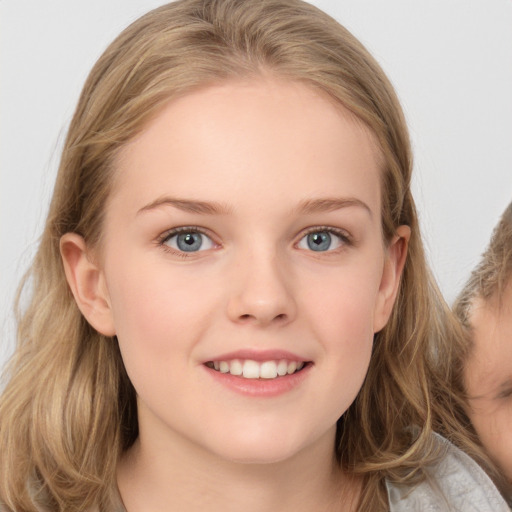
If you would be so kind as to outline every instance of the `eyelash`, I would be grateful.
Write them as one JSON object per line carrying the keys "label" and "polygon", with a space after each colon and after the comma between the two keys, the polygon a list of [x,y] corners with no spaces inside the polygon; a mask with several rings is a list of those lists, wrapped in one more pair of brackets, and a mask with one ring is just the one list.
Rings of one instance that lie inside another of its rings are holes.
{"label": "eyelash", "polygon": [[[156,239],[157,245],[167,252],[185,259],[190,257],[199,251],[193,251],[189,253],[182,251],[178,251],[166,244],[173,237],[182,233],[197,233],[205,236],[212,240],[214,244],[218,245],[214,240],[210,233],[203,229],[197,226],[181,226],[165,232]],[[341,242],[341,247],[331,250],[317,252],[324,253],[337,253],[347,247],[353,246],[354,242],[351,236],[345,231],[341,229],[328,226],[313,226],[302,231],[299,240],[295,243],[295,247],[306,237],[310,234],[317,233],[329,233],[339,238]],[[316,252],[312,250],[310,252]]]}
{"label": "eyelash", "polygon": [[203,229],[197,226],[184,226],[178,227],[165,232],[156,239],[157,245],[167,252],[185,259],[190,257],[198,251],[189,253],[182,251],[178,251],[171,247],[166,244],[170,239],[177,235],[184,233],[197,233],[205,236],[209,238],[216,245],[218,245],[214,240],[210,233]]}
{"label": "eyelash", "polygon": [[310,234],[317,233],[326,232],[330,234],[333,234],[341,240],[342,246],[340,249],[336,249],[328,251],[322,251],[333,253],[338,252],[344,248],[349,247],[354,245],[354,241],[352,237],[344,230],[336,228],[329,226],[315,226],[306,229],[302,232],[299,241],[299,243],[302,239]]}

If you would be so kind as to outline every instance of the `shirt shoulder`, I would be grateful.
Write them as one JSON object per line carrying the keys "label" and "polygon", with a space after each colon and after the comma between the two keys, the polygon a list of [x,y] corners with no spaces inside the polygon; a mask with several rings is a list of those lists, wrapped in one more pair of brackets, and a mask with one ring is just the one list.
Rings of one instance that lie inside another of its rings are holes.
{"label": "shirt shoulder", "polygon": [[386,481],[390,507],[390,512],[510,512],[509,507],[489,477],[475,461],[441,436],[434,434],[437,442],[443,449],[444,455],[435,466],[426,469],[427,478],[416,486],[396,484]]}

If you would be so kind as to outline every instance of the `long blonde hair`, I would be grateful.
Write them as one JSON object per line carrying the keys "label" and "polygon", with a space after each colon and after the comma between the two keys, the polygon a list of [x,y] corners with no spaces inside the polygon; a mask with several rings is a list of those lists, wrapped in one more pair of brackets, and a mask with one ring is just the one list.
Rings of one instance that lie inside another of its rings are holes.
{"label": "long blonde hair", "polygon": [[[7,372],[7,384],[0,403],[0,495],[8,508],[17,511],[56,510],[70,512],[96,507],[102,510],[110,509],[117,461],[138,436],[135,392],[125,372],[116,338],[105,338],[88,325],[79,312],[67,285],[59,253],[59,238],[66,232],[80,233],[91,247],[101,243],[104,206],[110,193],[116,155],[169,100],[206,85],[233,78],[256,76],[262,72],[308,84],[354,112],[374,133],[382,154],[382,223],[385,240],[390,240],[399,224],[411,226],[409,252],[395,308],[387,326],[375,336],[374,351],[367,377],[357,399],[339,421],[336,451],[341,465],[349,471],[366,476],[359,510],[387,510],[383,479],[406,481],[421,477],[421,468],[434,458],[430,433],[436,429],[477,457],[475,443],[466,434],[462,402],[452,388],[459,379],[445,362],[458,347],[458,331],[428,271],[410,187],[412,160],[405,121],[393,88],[377,63],[351,34],[323,12],[299,0],[181,0],[153,10],[132,24],[111,44],[93,68],[85,84],[66,139],[52,202],[40,246],[27,279],[32,291],[30,303],[19,319],[18,346]],[[411,435],[412,425],[419,426],[418,435]]]}

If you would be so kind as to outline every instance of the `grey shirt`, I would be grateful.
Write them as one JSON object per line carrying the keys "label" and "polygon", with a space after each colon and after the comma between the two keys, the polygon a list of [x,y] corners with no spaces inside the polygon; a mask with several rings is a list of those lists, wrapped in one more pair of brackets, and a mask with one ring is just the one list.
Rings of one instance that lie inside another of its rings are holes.
{"label": "grey shirt", "polygon": [[434,434],[445,454],[436,465],[427,469],[427,479],[415,486],[399,485],[386,482],[390,507],[390,512],[511,512],[509,507],[488,476],[476,462],[441,436]]}

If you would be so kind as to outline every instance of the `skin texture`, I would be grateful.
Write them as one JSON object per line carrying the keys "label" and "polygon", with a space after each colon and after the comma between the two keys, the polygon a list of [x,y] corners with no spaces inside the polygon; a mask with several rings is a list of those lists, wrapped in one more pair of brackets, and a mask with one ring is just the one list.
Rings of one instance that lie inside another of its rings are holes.
{"label": "skin texture", "polygon": [[[406,253],[409,228],[403,227],[387,247],[382,238],[379,157],[370,132],[348,112],[303,85],[265,78],[213,86],[172,101],[121,154],[114,191],[107,206],[102,246],[99,252],[86,247],[78,235],[66,234],[61,244],[68,279],[82,312],[97,330],[118,337],[125,365],[138,395],[140,437],[119,466],[119,486],[128,510],[167,510],[171,499],[178,510],[353,510],[359,491],[359,481],[341,473],[334,460],[335,423],[354,400],[363,382],[371,355],[373,334],[385,326],[394,301]],[[269,397],[248,396],[223,385],[203,363],[240,349],[253,351],[286,350],[310,362],[307,375],[287,392]],[[182,254],[168,232],[176,227],[197,227],[206,234],[201,251]],[[333,229],[331,250],[316,252],[308,248],[306,235],[311,231]]]}
{"label": "skin texture", "polygon": [[507,287],[501,301],[494,300],[488,301],[477,299],[472,308],[470,318],[474,346],[466,364],[465,373],[466,388],[470,397],[470,418],[482,442],[489,454],[503,471],[507,478],[512,483],[512,330],[512,281]]}

